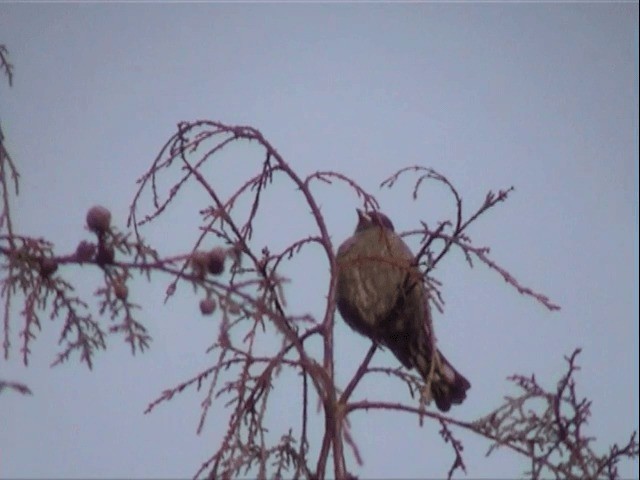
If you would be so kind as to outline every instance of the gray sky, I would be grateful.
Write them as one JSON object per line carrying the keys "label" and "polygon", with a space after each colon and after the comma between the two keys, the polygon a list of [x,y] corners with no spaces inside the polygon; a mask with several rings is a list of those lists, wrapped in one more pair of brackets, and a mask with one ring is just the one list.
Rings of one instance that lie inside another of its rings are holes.
{"label": "gray sky", "polygon": [[[601,452],[612,442],[625,442],[638,424],[638,3],[541,4],[286,4],[0,4],[0,42],[8,46],[15,69],[14,87],[0,86],[1,121],[7,144],[21,171],[21,195],[13,203],[16,227],[21,233],[46,237],[55,242],[57,253],[68,253],[88,234],[83,228],[85,212],[93,204],[106,204],[123,230],[136,182],[180,121],[203,118],[250,125],[260,129],[299,174],[333,169],[353,177],[375,194],[400,231],[449,217],[453,208],[436,185],[412,202],[407,179],[392,191],[378,191],[378,183],[403,165],[423,164],[444,173],[462,193],[468,214],[481,203],[487,191],[516,186],[511,199],[485,216],[469,231],[476,245],[490,245],[493,258],[525,284],[552,297],[563,309],[555,314],[511,289],[498,275],[481,266],[469,270],[460,254],[452,254],[435,273],[444,284],[446,311],[435,318],[440,347],[473,384],[467,400],[454,414],[472,420],[496,407],[504,395],[516,393],[504,378],[513,373],[533,374],[550,389],[566,367],[562,356],[581,346],[579,391],[593,400],[590,429]],[[0,396],[0,477],[189,477],[218,446],[227,418],[218,405],[201,436],[195,434],[203,394],[190,391],[146,416],[142,410],[163,391],[214,362],[205,352],[217,333],[216,319],[200,316],[196,297],[184,289],[165,306],[162,299],[170,279],[157,277],[151,286],[141,280],[129,286],[132,298],[145,307],[139,315],[154,336],[151,352],[131,359],[126,345],[114,338],[91,372],[74,361],[51,370],[60,322],[45,324],[28,369],[21,365],[18,336],[20,320],[14,316],[12,358],[0,361],[0,378],[28,383],[35,394],[30,398],[11,393]],[[420,429],[413,418],[388,413],[352,416],[352,428],[366,464],[353,472],[363,477],[433,477],[445,475],[452,458],[430,422]],[[287,290],[291,312],[321,314],[329,279],[326,262],[311,250],[285,268],[293,283]],[[146,238],[166,255],[189,251],[196,236],[197,211],[206,206],[201,195],[186,196],[174,204],[166,219],[145,231]],[[268,202],[279,209],[276,230],[268,217],[253,241],[257,250],[264,244],[284,245],[311,225],[295,193],[285,187],[273,189]],[[353,231],[358,200],[342,186],[315,188],[336,245]],[[485,459],[486,441],[462,434],[470,477],[507,477],[521,474],[527,464],[508,453]],[[229,188],[258,170],[262,157],[250,148],[237,147],[210,174],[214,184]],[[337,326],[338,378],[347,379],[370,345],[340,322]],[[89,299],[100,273],[72,267],[68,272]],[[357,398],[374,398],[383,387],[365,383]],[[376,354],[376,363],[394,366],[398,363],[389,352]],[[292,412],[298,402],[281,393],[282,412]],[[285,414],[274,425],[274,435],[283,433],[288,420]],[[638,476],[637,464],[621,467],[622,476]]]}

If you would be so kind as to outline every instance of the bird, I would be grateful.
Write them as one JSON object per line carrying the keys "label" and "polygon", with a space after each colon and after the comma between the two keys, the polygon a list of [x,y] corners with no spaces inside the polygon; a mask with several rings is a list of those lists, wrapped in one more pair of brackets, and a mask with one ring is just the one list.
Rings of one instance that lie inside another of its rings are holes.
{"label": "bird", "polygon": [[337,275],[336,286],[337,308],[347,325],[358,333],[367,337],[377,344],[387,347],[407,370],[415,368],[430,388],[430,394],[440,411],[446,412],[454,405],[459,405],[465,400],[467,391],[471,385],[467,379],[457,371],[438,349],[433,352],[435,343],[433,335],[428,291],[411,249],[395,231],[393,223],[386,215],[378,211],[365,211],[357,209],[358,221],[354,234],[339,246],[336,256]]}

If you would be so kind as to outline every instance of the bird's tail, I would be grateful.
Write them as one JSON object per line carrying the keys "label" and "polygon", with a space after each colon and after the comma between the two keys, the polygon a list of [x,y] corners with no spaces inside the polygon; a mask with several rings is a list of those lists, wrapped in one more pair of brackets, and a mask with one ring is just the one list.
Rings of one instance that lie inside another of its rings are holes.
{"label": "bird's tail", "polygon": [[470,382],[461,374],[455,369],[439,350],[437,350],[437,358],[427,360],[426,355],[418,355],[416,366],[418,370],[427,383],[431,372],[431,360],[435,361],[436,363],[431,380],[431,392],[434,399],[439,410],[447,412],[452,405],[462,404],[466,397],[466,392],[471,386]]}

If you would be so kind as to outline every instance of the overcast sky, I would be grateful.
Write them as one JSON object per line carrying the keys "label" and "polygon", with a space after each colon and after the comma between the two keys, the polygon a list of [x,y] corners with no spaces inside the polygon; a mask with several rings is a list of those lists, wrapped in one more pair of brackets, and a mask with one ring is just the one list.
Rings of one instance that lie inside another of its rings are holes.
{"label": "overcast sky", "polygon": [[[69,253],[85,237],[84,216],[91,204],[107,205],[122,230],[136,183],[180,121],[202,119],[252,125],[260,130],[302,176],[318,170],[336,170],[352,177],[376,195],[399,231],[449,217],[453,208],[436,185],[412,201],[408,179],[392,191],[380,191],[377,184],[400,167],[419,164],[437,169],[457,185],[468,213],[481,204],[487,191],[516,186],[511,199],[485,216],[469,232],[475,244],[491,247],[491,256],[526,285],[546,294],[563,308],[555,314],[509,287],[498,275],[481,266],[469,270],[460,254],[450,255],[434,274],[442,281],[446,309],[434,318],[440,347],[473,384],[465,403],[451,412],[468,421],[487,413],[515,391],[504,378],[513,373],[533,374],[550,389],[565,369],[564,355],[581,346],[579,392],[593,400],[589,434],[598,437],[595,447],[603,453],[612,442],[626,442],[638,423],[638,3],[533,4],[133,4],[5,4],[0,5],[0,43],[6,44],[15,67],[14,87],[0,84],[0,117],[6,143],[21,172],[21,194],[12,204],[17,231],[53,240],[58,254]],[[132,358],[120,340],[113,338],[91,373],[76,361],[51,369],[61,322],[46,323],[27,369],[21,364],[18,335],[21,322],[17,309],[12,320],[13,347],[9,361],[0,360],[0,379],[25,382],[34,396],[3,392],[0,398],[0,477],[190,477],[218,445],[225,428],[225,410],[217,404],[202,435],[196,435],[202,393],[190,391],[146,416],[142,412],[158,394],[215,362],[205,351],[217,334],[217,320],[199,315],[197,298],[185,290],[164,306],[163,301],[169,278],[156,277],[150,285],[141,280],[129,286],[132,299],[145,307],[139,316],[155,337],[150,353]],[[435,477],[445,475],[453,458],[430,422],[420,429],[413,417],[369,413],[352,416],[352,426],[365,466],[349,465],[361,477]],[[326,261],[313,251],[287,266],[289,306],[291,313],[321,315],[329,280]],[[164,219],[143,233],[165,255],[189,252],[198,234],[194,219],[204,206],[185,194]],[[268,221],[253,240],[257,252],[266,244],[284,245],[311,225],[290,187],[275,185],[269,201],[278,209],[276,230]],[[336,246],[353,231],[358,199],[341,185],[315,189]],[[486,441],[462,434],[470,477],[514,477],[528,468],[526,462],[506,453],[485,460]],[[247,147],[227,152],[225,167],[211,167],[209,174],[214,185],[231,186],[259,170],[262,156]],[[364,355],[370,343],[337,322],[338,378],[344,382]],[[71,267],[64,271],[90,299],[100,273]],[[298,403],[284,396],[279,434]],[[364,385],[357,398],[375,398],[377,385]],[[638,477],[637,463],[622,464],[621,475]],[[389,351],[375,357],[377,364],[398,365]]]}

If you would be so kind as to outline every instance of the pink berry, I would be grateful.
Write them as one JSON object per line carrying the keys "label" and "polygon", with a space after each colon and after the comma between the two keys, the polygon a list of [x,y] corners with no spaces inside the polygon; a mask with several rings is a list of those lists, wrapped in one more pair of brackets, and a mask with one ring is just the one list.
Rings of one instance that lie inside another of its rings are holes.
{"label": "pink berry", "polygon": [[82,240],[78,245],[75,254],[76,259],[80,262],[88,262],[92,260],[94,256],[96,251],[96,247],[93,243]]}
{"label": "pink berry", "polygon": [[86,217],[86,221],[88,228],[97,234],[102,234],[109,230],[111,221],[111,212],[107,208],[100,206],[93,206],[88,212]]}
{"label": "pink berry", "polygon": [[57,270],[58,266],[57,261],[52,258],[44,257],[39,260],[40,272],[43,278],[47,278],[51,275]]}
{"label": "pink berry", "polygon": [[200,301],[200,310],[203,315],[210,315],[215,311],[216,307],[216,303],[214,299],[212,298],[206,298]]}

